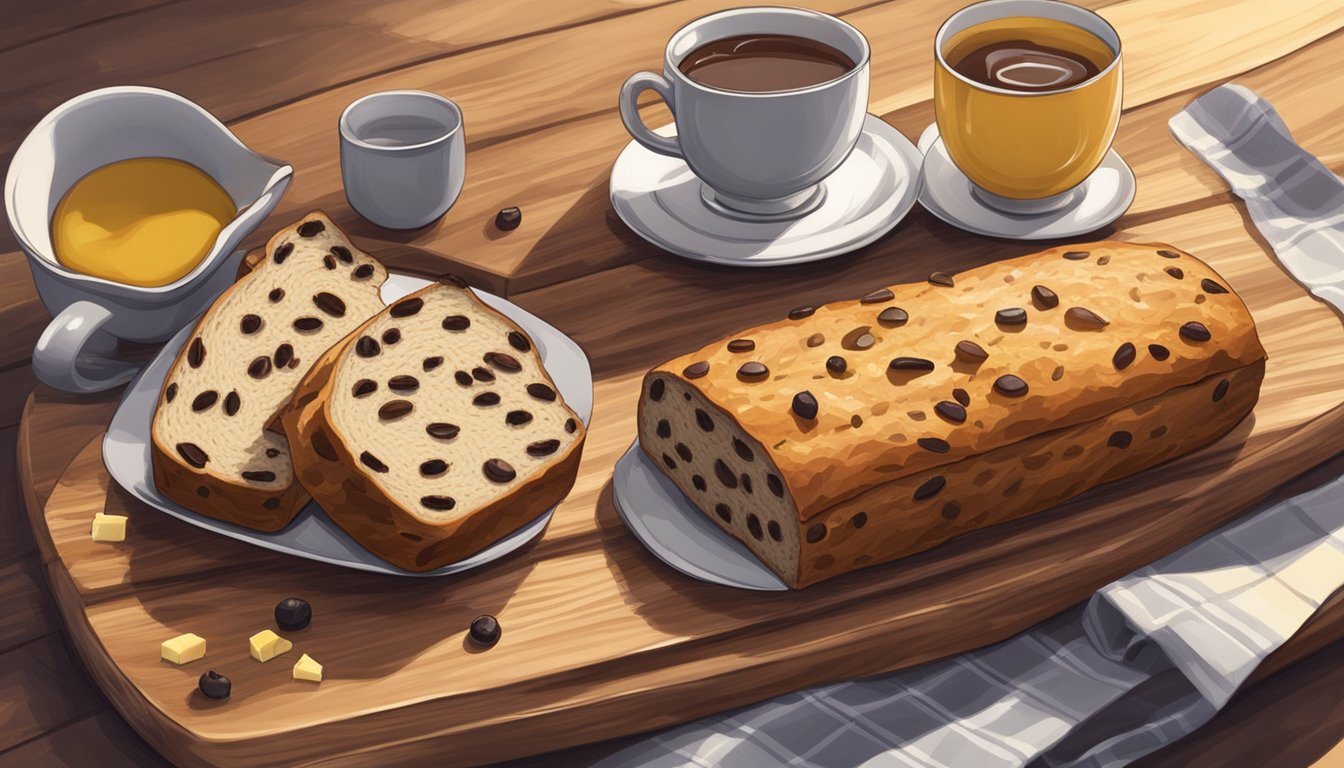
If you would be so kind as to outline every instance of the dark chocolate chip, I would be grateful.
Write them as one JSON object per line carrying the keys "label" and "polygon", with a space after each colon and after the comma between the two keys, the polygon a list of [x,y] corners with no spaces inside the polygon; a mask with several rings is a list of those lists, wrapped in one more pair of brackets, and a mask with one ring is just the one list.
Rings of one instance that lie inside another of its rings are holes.
{"label": "dark chocolate chip", "polygon": [[897,327],[905,324],[909,318],[908,313],[900,307],[888,307],[881,311],[877,317],[877,321],[881,324],[888,327]]}
{"label": "dark chocolate chip", "polygon": [[1148,353],[1157,361],[1165,361],[1170,356],[1170,352],[1165,346],[1158,344],[1152,344],[1148,345]]}
{"label": "dark chocolate chip", "polygon": [[265,470],[259,470],[255,471],[243,471],[241,474],[244,479],[259,482],[272,482],[276,479],[276,475],[273,471]]}
{"label": "dark chocolate chip", "polygon": [[205,346],[201,338],[197,336],[192,341],[189,347],[187,357],[189,366],[193,368],[199,368],[205,358],[206,353]]}
{"label": "dark chocolate chip", "polygon": [[313,303],[322,311],[330,316],[339,318],[344,316],[346,312],[346,306],[344,301],[333,293],[322,291],[313,296]]}
{"label": "dark chocolate chip", "polygon": [[993,386],[996,391],[1003,395],[1010,397],[1020,397],[1026,394],[1028,390],[1028,385],[1020,378],[1011,374],[1005,374],[996,379]]}
{"label": "dark chocolate chip", "polygon": [[769,521],[767,528],[769,535],[771,539],[778,542],[782,542],[782,529],[780,525],[777,521]]}
{"label": "dark chocolate chip", "polygon": [[1211,333],[1203,324],[1196,321],[1191,321],[1182,325],[1179,332],[1181,337],[1192,342],[1205,342],[1211,340]]}
{"label": "dark chocolate chip", "polygon": [[690,379],[696,379],[704,376],[710,371],[710,366],[708,362],[703,361],[699,361],[686,366],[683,370],[683,377]]}
{"label": "dark chocolate chip", "polygon": [[732,444],[735,452],[742,460],[750,462],[754,460],[754,452],[749,445],[737,437],[733,437]]}
{"label": "dark chocolate chip", "polygon": [[532,347],[530,340],[523,334],[516,331],[510,331],[507,335],[507,340],[511,347],[521,352],[529,352]]}
{"label": "dark chocolate chip", "polygon": [[236,391],[231,391],[225,398],[223,408],[226,415],[231,416],[236,414],[240,407],[240,397]]}
{"label": "dark chocolate chip", "polygon": [[325,268],[329,270],[335,270],[337,266],[336,260],[332,254],[329,253],[323,256],[322,262]]}
{"label": "dark chocolate chip", "polygon": [[294,247],[292,243],[286,242],[277,247],[273,254],[273,259],[276,264],[282,264],[291,254]]}
{"label": "dark chocolate chip", "polygon": [[266,377],[272,371],[272,364],[270,358],[266,356],[261,356],[254,359],[248,367],[247,372],[253,379],[261,379]]}
{"label": "dark chocolate chip", "polygon": [[457,436],[460,430],[458,426],[450,423],[437,422],[427,425],[426,430],[427,434],[432,437],[438,439],[451,439]]}
{"label": "dark chocolate chip", "polygon": [[493,406],[499,404],[500,400],[499,394],[492,392],[482,392],[473,398],[473,405],[480,407]]}
{"label": "dark chocolate chip", "polygon": [[791,407],[794,413],[801,418],[807,420],[813,420],[817,417],[818,411],[818,403],[815,397],[809,391],[802,391],[794,395]]}
{"label": "dark chocolate chip", "polygon": [[1204,278],[1201,282],[1201,286],[1202,290],[1210,294],[1225,294],[1229,292],[1228,289],[1216,282],[1208,278]]}
{"label": "dark chocolate chip", "polygon": [[944,476],[934,476],[922,483],[916,490],[913,497],[915,501],[921,501],[926,500],[935,496],[942,491],[946,484],[946,480]]}
{"label": "dark chocolate chip", "polygon": [[413,404],[406,400],[392,400],[379,407],[378,416],[381,420],[391,420],[403,417],[411,413],[414,409]]}
{"label": "dark chocolate chip", "polygon": [[925,450],[935,453],[943,454],[950,452],[950,446],[947,441],[940,438],[930,437],[926,437],[917,439],[917,445]]}
{"label": "dark chocolate chip", "polygon": [[469,635],[472,642],[479,646],[486,647],[491,647],[497,644],[502,634],[502,630],[496,618],[489,615],[482,615],[473,620],[469,629]]}
{"label": "dark chocolate chip", "polygon": [[783,499],[784,493],[784,487],[780,478],[776,475],[772,473],[767,475],[767,485],[773,494]]}
{"label": "dark chocolate chip", "polygon": [[419,471],[422,476],[431,477],[437,476],[446,472],[448,468],[447,462],[441,459],[433,459],[423,462],[419,467]]}
{"label": "dark chocolate chip", "polygon": [[1173,266],[1164,269],[1165,272],[1176,279],[1184,279],[1184,271],[1178,267]]}
{"label": "dark chocolate chip", "polygon": [[1106,326],[1109,322],[1089,309],[1081,307],[1071,307],[1065,314],[1066,325],[1076,330],[1098,330]]}
{"label": "dark chocolate chip", "polygon": [[367,379],[360,379],[352,386],[352,396],[359,398],[365,397],[377,390],[377,384],[373,380]]}
{"label": "dark chocolate chip", "polygon": [[714,465],[715,475],[723,485],[730,489],[734,489],[738,487],[738,478],[722,459],[717,459]]}
{"label": "dark chocolate chip", "polygon": [[965,389],[959,388],[954,388],[952,391],[953,399],[963,406],[969,406],[970,402],[970,398],[969,394]]}
{"label": "dark chocolate chip", "polygon": [[1087,251],[1067,251],[1063,253],[1063,258],[1070,260],[1082,260],[1087,258],[1091,254]]}
{"label": "dark chocolate chip", "polygon": [[533,420],[532,414],[525,410],[513,410],[506,413],[506,423],[512,426],[520,426],[529,423]]}
{"label": "dark chocolate chip", "polygon": [[707,489],[707,485],[704,479],[701,475],[695,474],[692,478],[692,484],[698,491],[705,492]]}
{"label": "dark chocolate chip", "polygon": [[283,289],[279,288],[275,288],[269,292],[268,297],[271,302],[274,303],[278,302],[283,299],[285,293]]}
{"label": "dark chocolate chip", "polygon": [[206,409],[213,405],[218,399],[218,395],[216,391],[212,390],[206,390],[195,397],[192,402],[191,407],[194,412],[198,412]]}
{"label": "dark chocolate chip", "polygon": [[300,236],[306,238],[310,238],[319,234],[325,230],[325,226],[323,222],[314,220],[304,222],[297,227],[297,231]]}
{"label": "dark chocolate chip", "polygon": [[476,381],[478,381],[486,383],[495,381],[496,377],[490,370],[480,366],[472,368],[471,375]]}
{"label": "dark chocolate chip", "polygon": [[1117,348],[1113,356],[1113,364],[1116,370],[1123,370],[1130,366],[1134,361],[1136,357],[1136,347],[1130,342],[1125,342]]}
{"label": "dark chocolate chip", "polygon": [[[542,401],[551,402],[557,400],[557,394],[551,387],[543,383],[534,383],[527,385],[526,390],[528,394],[534,398]],[[651,389],[657,395],[653,395],[653,400],[657,401],[661,399],[663,391],[663,382],[661,379],[655,381]]]}
{"label": "dark chocolate chip", "polygon": [[1229,382],[1227,379],[1223,379],[1215,386],[1212,397],[1213,402],[1218,402],[1224,398],[1229,388]]}
{"label": "dark chocolate chip", "polygon": [[567,433],[574,434],[577,430],[578,426],[577,421],[573,418],[568,418],[565,422],[564,427]]}
{"label": "dark chocolate chip", "polygon": [[416,297],[410,297],[397,302],[390,307],[389,311],[390,317],[401,318],[416,315],[423,307],[424,303],[422,298]]}
{"label": "dark chocolate chip", "polygon": [[715,511],[718,517],[726,523],[731,523],[731,509],[725,504],[719,503],[715,505]]}
{"label": "dark chocolate chip", "polygon": [[422,363],[422,369],[426,372],[432,371],[442,365],[444,361],[443,357],[439,356],[431,356],[425,358]]}
{"label": "dark chocolate chip", "polygon": [[419,381],[414,376],[406,375],[397,375],[388,380],[387,385],[391,390],[402,392],[415,392],[419,387]]}
{"label": "dark chocolate chip", "polygon": [[340,245],[330,247],[330,251],[341,263],[350,264],[353,262],[353,255],[349,249]]}
{"label": "dark chocolate chip", "polygon": [[515,358],[505,353],[492,351],[486,353],[483,357],[484,362],[501,371],[511,373],[521,371],[522,367],[521,363]]}
{"label": "dark chocolate chip", "polygon": [[966,421],[967,414],[964,406],[954,402],[944,400],[936,404],[934,408],[935,413],[941,417],[953,423],[961,424]]}
{"label": "dark chocolate chip", "polygon": [[[528,392],[533,396],[545,400],[555,400],[555,393],[549,386],[542,384],[533,384],[528,386]],[[653,381],[650,386],[650,397],[652,401],[657,402],[661,401],[665,393],[666,384],[664,380],[660,378]],[[534,391],[534,387],[539,388]]]}
{"label": "dark chocolate chip", "polygon": [[814,348],[824,343],[825,339],[824,335],[820,333],[812,333],[806,341],[807,347]]}
{"label": "dark chocolate chip", "polygon": [[826,362],[826,367],[829,372],[834,375],[843,375],[847,369],[847,362],[845,358],[841,356],[830,356]]}
{"label": "dark chocolate chip", "polygon": [[265,451],[265,455],[269,458],[275,458],[280,455],[280,451],[275,448],[267,448]]}
{"label": "dark chocolate chip", "polygon": [[359,357],[368,358],[378,355],[381,351],[381,347],[378,341],[369,336],[361,336],[357,341],[355,345],[355,352]]}
{"label": "dark chocolate chip", "polygon": [[498,211],[495,220],[495,227],[501,231],[511,231],[517,229],[522,220],[522,214],[520,208],[516,207],[507,207]]}
{"label": "dark chocolate chip", "polygon": [[868,326],[861,326],[852,330],[842,338],[841,346],[845,349],[856,351],[861,351],[869,349],[875,345],[875,338],[868,331]]}
{"label": "dark chocolate chip", "polygon": [[894,299],[894,293],[889,289],[883,288],[870,293],[864,296],[859,300],[861,304],[870,304],[887,302]]}
{"label": "dark chocolate chip", "polygon": [[753,351],[756,345],[754,341],[749,339],[735,339],[728,342],[727,349],[729,352],[738,353]]}
{"label": "dark chocolate chip", "polygon": [[1040,285],[1037,285],[1032,288],[1032,297],[1035,304],[1039,309],[1046,310],[1056,308],[1059,303],[1059,297],[1050,289]]}
{"label": "dark chocolate chip", "polygon": [[428,495],[420,498],[420,503],[426,508],[435,510],[444,511],[453,509],[456,503],[454,497],[439,495]]}
{"label": "dark chocolate chip", "polygon": [[231,694],[231,682],[228,677],[213,670],[210,670],[200,676],[198,683],[198,688],[202,694],[208,698],[220,700],[229,698]]}
{"label": "dark chocolate chip", "polygon": [[948,287],[954,287],[954,280],[950,275],[944,272],[935,271],[929,275],[928,280],[930,284]]}
{"label": "dark chocolate chip", "polygon": [[549,439],[531,443],[527,445],[525,450],[529,456],[538,457],[542,457],[550,455],[556,452],[560,445],[560,441],[556,439]]}
{"label": "dark chocolate chip", "polygon": [[463,331],[469,328],[471,323],[468,317],[461,315],[450,315],[445,317],[442,323],[443,330],[454,331]]}
{"label": "dark chocolate chip", "polygon": [[989,354],[985,349],[973,341],[967,340],[962,340],[957,343],[954,350],[956,358],[964,362],[979,364],[988,358]]}
{"label": "dark chocolate chip", "polygon": [[1109,436],[1107,446],[1121,449],[1128,448],[1132,442],[1132,434],[1127,431],[1116,431]]}
{"label": "dark chocolate chip", "polygon": [[1157,254],[1165,258],[1174,259],[1180,258],[1180,254],[1173,251],[1163,249],[1165,250],[1158,250]]}
{"label": "dark chocolate chip", "polygon": [[295,319],[292,324],[292,327],[300,331],[313,331],[323,328],[323,321],[319,318],[308,316]]}
{"label": "dark chocolate chip", "polygon": [[868,519],[868,514],[865,512],[860,512],[851,519],[851,523],[855,529],[861,529],[866,526]]}
{"label": "dark chocolate chip", "polygon": [[165,401],[169,403],[173,402],[176,397],[178,390],[178,385],[175,383],[170,383],[166,389],[165,394]]}
{"label": "dark chocolate chip", "polygon": [[1001,309],[996,312],[995,318],[995,322],[1000,325],[1011,326],[1024,326],[1027,322],[1027,314],[1025,309],[1013,307]]}
{"label": "dark chocolate chip", "polygon": [[935,366],[933,362],[927,359],[912,357],[896,357],[890,361],[889,366],[891,370],[906,371],[930,371],[934,370]]}
{"label": "dark chocolate chip", "polygon": [[274,609],[274,616],[277,626],[283,631],[301,631],[310,625],[312,617],[312,609],[310,604],[303,599],[292,597],[279,602]]}
{"label": "dark chocolate chip", "polygon": [[810,306],[801,306],[790,310],[787,316],[789,320],[800,320],[808,317],[815,313],[815,308]]}
{"label": "dark chocolate chip", "polygon": [[240,321],[240,330],[243,334],[248,335],[254,334],[262,328],[262,321],[261,317],[255,314],[245,314]]}
{"label": "dark chocolate chip", "polygon": [[472,385],[473,379],[471,375],[465,371],[458,370],[454,374],[455,380],[460,385],[466,387]]}
{"label": "dark chocolate chip", "polygon": [[747,382],[757,382],[762,381],[769,376],[769,369],[763,364],[755,361],[742,364],[737,371],[737,377],[740,381]]}
{"label": "dark chocolate chip", "polygon": [[759,517],[753,513],[749,513],[747,520],[747,525],[749,532],[755,539],[759,540],[763,538],[763,529]]}
{"label": "dark chocolate chip", "polygon": [[356,279],[366,279],[374,274],[374,267],[370,264],[361,264],[353,270],[352,277]]}
{"label": "dark chocolate chip", "polygon": [[510,464],[501,459],[493,458],[486,461],[483,465],[483,471],[486,477],[493,482],[502,483],[512,481],[516,476],[516,472]]}
{"label": "dark chocolate chip", "polygon": [[290,365],[294,360],[294,350],[292,345],[288,343],[281,343],[277,348],[274,354],[274,364],[277,369],[284,368]]}
{"label": "dark chocolate chip", "polygon": [[188,442],[181,442],[176,445],[176,449],[182,459],[195,468],[202,468],[208,463],[209,458],[205,451],[194,443]]}
{"label": "dark chocolate chip", "polygon": [[388,466],[371,453],[367,451],[363,451],[360,455],[360,460],[362,464],[377,472],[384,473],[388,471]]}
{"label": "dark chocolate chip", "polygon": [[666,439],[671,437],[671,431],[670,422],[666,419],[662,419],[657,423],[655,431],[656,435],[661,438]]}
{"label": "dark chocolate chip", "polygon": [[827,531],[824,523],[818,523],[809,527],[806,536],[806,540],[810,543],[816,543],[821,541],[825,538]]}

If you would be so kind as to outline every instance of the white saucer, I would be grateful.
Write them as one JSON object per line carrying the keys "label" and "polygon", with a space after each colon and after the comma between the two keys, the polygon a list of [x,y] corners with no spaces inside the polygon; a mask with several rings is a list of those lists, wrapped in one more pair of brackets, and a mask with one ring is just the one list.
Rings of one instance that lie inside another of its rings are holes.
{"label": "white saucer", "polygon": [[[273,533],[257,531],[198,514],[162,496],[154,485],[150,454],[150,431],[159,391],[178,352],[195,327],[193,321],[174,336],[125,392],[103,441],[103,459],[110,476],[140,501],[163,512],[198,527],[263,548],[362,571],[417,577],[434,577],[459,573],[504,557],[542,534],[554,513],[554,507],[470,557],[427,572],[412,572],[396,567],[365,550],[324,514],[316,502],[309,502],[286,528]],[[575,342],[555,328],[507,300],[479,289],[475,291],[480,299],[521,326],[531,336],[546,368],[564,399],[586,425],[592,410],[592,382],[589,361]],[[393,272],[381,288],[383,303],[390,303],[430,283],[425,279]]]}
{"label": "white saucer", "polygon": [[[775,266],[819,260],[853,251],[883,236],[910,211],[918,195],[921,154],[898,130],[869,114],[856,147],[844,163],[823,182],[826,197],[816,209],[794,219],[778,221],[733,217],[712,208],[702,198],[702,184],[682,160],[654,153],[633,141],[618,155],[610,176],[610,197],[616,213],[637,234],[661,248],[690,259],[732,266]],[[674,136],[676,126],[664,126],[657,133]]]}
{"label": "white saucer", "polygon": [[636,440],[616,464],[613,475],[613,495],[617,511],[627,527],[648,550],[669,566],[691,577],[711,583],[757,591],[787,591],[789,587],[741,543],[721,529],[694,506],[675,484],[648,459]]}
{"label": "white saucer", "polygon": [[1096,230],[1115,221],[1128,209],[1136,194],[1136,181],[1133,172],[1113,148],[1108,151],[1100,166],[1082,183],[1073,199],[1059,209],[1036,215],[1012,214],[990,207],[973,194],[971,181],[952,162],[938,133],[937,124],[932,124],[924,131],[919,140],[919,149],[924,155],[924,183],[920,203],[934,215],[948,224],[979,235],[1018,240],[1042,240],[1073,237]]}

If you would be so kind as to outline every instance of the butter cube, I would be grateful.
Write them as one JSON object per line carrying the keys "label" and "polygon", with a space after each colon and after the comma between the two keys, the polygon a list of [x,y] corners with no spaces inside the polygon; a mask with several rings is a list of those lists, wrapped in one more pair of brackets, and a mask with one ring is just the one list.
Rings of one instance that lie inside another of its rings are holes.
{"label": "butter cube", "polygon": [[122,542],[125,538],[127,517],[125,516],[97,513],[94,518],[92,526],[92,540],[96,542]]}
{"label": "butter cube", "polygon": [[293,668],[293,679],[320,682],[322,678],[323,666],[317,662],[305,653],[300,658]]}
{"label": "butter cube", "polygon": [[279,636],[273,631],[268,629],[255,634],[249,639],[250,655],[255,659],[261,662],[265,662],[292,649],[292,643],[284,638]]}
{"label": "butter cube", "polygon": [[161,659],[180,665],[204,658],[206,652],[206,639],[192,633],[187,633],[163,642],[161,646]]}

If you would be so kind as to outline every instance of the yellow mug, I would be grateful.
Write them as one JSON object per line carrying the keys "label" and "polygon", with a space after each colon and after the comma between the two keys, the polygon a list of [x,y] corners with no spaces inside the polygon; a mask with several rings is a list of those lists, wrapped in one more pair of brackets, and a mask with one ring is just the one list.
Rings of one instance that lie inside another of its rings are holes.
{"label": "yellow mug", "polygon": [[[1114,28],[1094,12],[1056,0],[988,0],[961,9],[944,22],[935,39],[935,103],[937,126],[949,156],[992,206],[1029,212],[1050,210],[1068,203],[1075,188],[1098,167],[1112,144],[1121,111],[1122,75],[1120,39]],[[1055,90],[1016,90],[980,83],[953,68],[971,51],[993,44],[1021,40],[1070,52],[1090,60],[1099,71],[1082,82]]]}

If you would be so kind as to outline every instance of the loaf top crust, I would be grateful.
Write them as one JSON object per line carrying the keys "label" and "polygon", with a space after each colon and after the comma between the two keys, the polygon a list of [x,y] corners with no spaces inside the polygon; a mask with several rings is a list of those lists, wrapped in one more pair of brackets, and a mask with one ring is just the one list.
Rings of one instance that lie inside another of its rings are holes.
{"label": "loaf top crust", "polygon": [[659,366],[650,375],[671,375],[686,381],[761,443],[784,478],[804,521],[838,502],[886,482],[1005,446],[1043,432],[1092,420],[1174,388],[1252,364],[1266,357],[1249,311],[1227,282],[1205,263],[1169,245],[1106,241],[1059,247],[952,275],[934,273],[928,281],[879,289],[862,298],[792,311],[787,319],[744,330]]}

